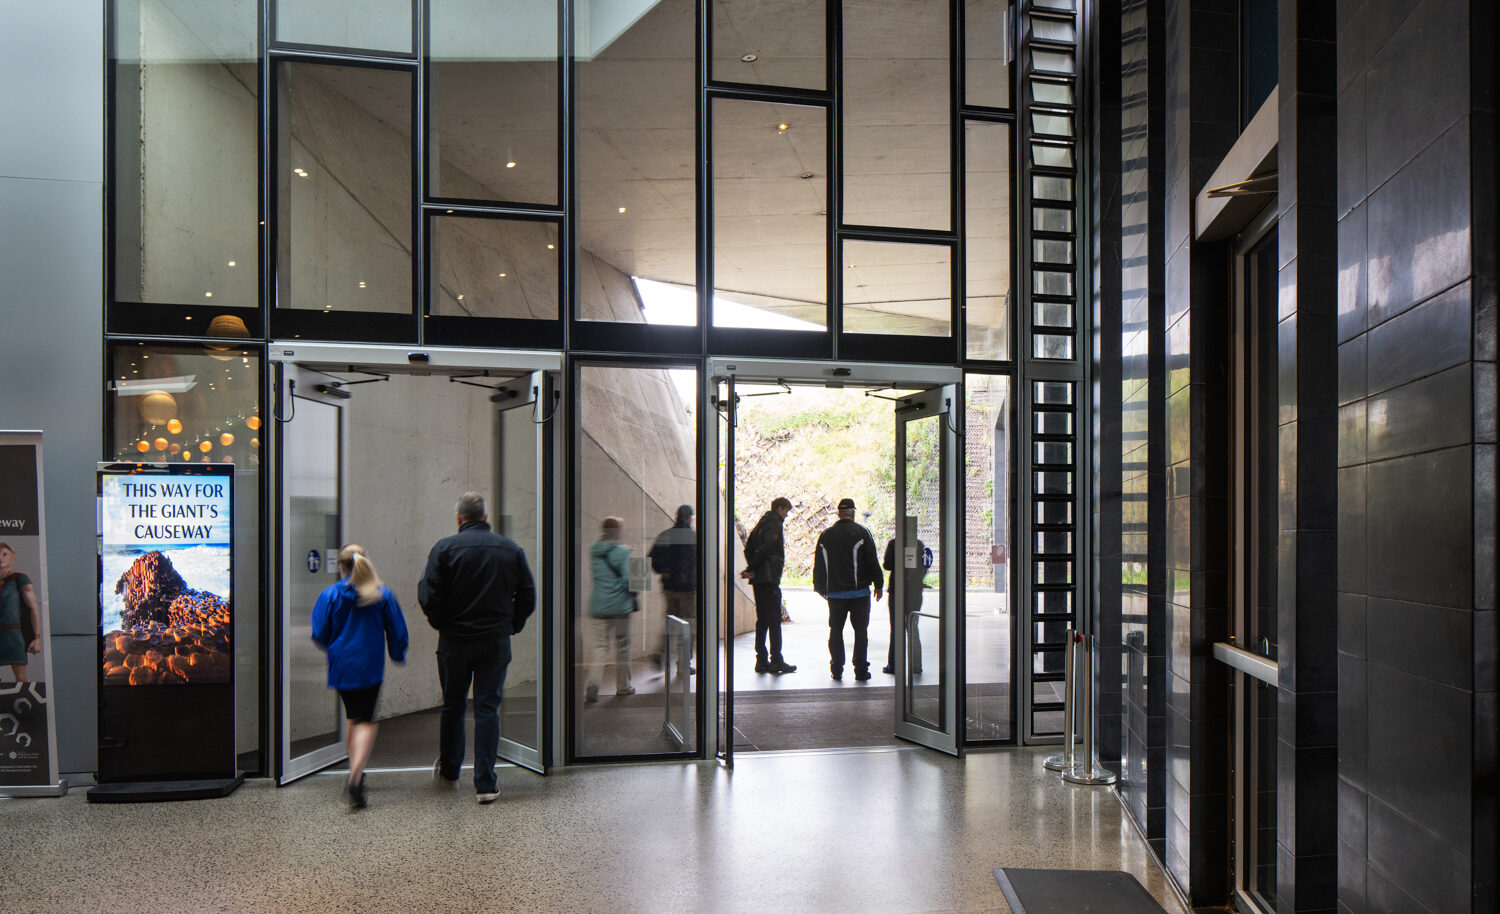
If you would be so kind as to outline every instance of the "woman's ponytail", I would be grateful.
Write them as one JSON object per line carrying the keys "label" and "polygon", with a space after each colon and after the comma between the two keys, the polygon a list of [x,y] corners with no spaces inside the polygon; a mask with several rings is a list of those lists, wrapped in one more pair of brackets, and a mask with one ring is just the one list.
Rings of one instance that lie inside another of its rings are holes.
{"label": "woman's ponytail", "polygon": [[373,565],[364,553],[363,547],[356,544],[349,544],[341,549],[338,556],[338,565],[345,570],[358,597],[358,605],[367,605],[380,600],[383,584]]}

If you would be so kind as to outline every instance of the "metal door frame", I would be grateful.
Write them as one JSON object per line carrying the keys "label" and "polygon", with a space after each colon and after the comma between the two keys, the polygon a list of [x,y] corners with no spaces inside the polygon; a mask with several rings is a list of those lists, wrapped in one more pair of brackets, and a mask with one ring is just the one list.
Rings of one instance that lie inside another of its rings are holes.
{"label": "metal door frame", "polygon": [[[282,526],[285,519],[282,438],[278,416],[290,416],[290,397],[283,401],[289,370],[312,369],[347,371],[354,367],[408,374],[471,372],[498,380],[540,373],[545,380],[538,395],[546,422],[553,425],[565,414],[557,381],[563,369],[563,354],[552,351],[496,350],[321,343],[275,340],[268,345],[267,367],[274,370],[268,451],[274,461],[267,476],[266,499],[275,567],[274,669],[267,679],[266,708],[274,708],[276,780],[283,785],[346,759],[343,743],[300,757],[294,766],[288,754],[289,704],[285,699],[289,647],[285,642],[285,626],[292,556],[286,554]],[[562,708],[552,699],[562,672],[556,657],[558,595],[566,592],[562,563],[556,561],[556,535],[562,521],[566,495],[547,483],[558,479],[562,451],[550,431],[539,436],[538,475],[538,516],[543,555],[533,563],[540,594],[532,624],[542,625],[542,645],[538,660],[540,749],[502,758],[541,773],[559,756],[557,742],[565,729],[556,718]],[[343,486],[348,473],[347,426],[341,421],[340,494],[341,542]],[[554,495],[550,508],[545,502],[548,492]],[[340,736],[346,724],[340,719]]]}
{"label": "metal door frame", "polygon": [[[954,756],[962,756],[963,735],[959,730],[962,697],[964,616],[957,594],[963,583],[962,541],[955,532],[962,521],[957,499],[958,480],[964,477],[957,464],[962,445],[962,430],[955,422],[958,385],[944,385],[902,399],[895,408],[895,545],[893,557],[894,580],[888,599],[899,600],[901,649],[891,651],[895,660],[895,734],[902,738]],[[910,622],[904,603],[906,568],[903,559],[907,544],[906,453],[908,423],[925,418],[940,418],[939,456],[941,499],[938,545],[942,588],[939,594],[940,682],[940,721],[937,729],[911,719],[907,713],[909,702],[906,673],[906,629]]]}
{"label": "metal door frame", "polygon": [[270,426],[276,464],[275,483],[270,497],[275,508],[273,538],[278,556],[275,607],[276,674],[273,678],[269,706],[276,709],[275,777],[279,785],[285,785],[346,759],[346,720],[337,713],[337,697],[333,698],[339,739],[334,743],[295,757],[291,756],[290,645],[287,636],[291,611],[292,556],[286,545],[283,524],[289,515],[288,492],[280,471],[285,464],[285,438],[281,428],[282,422],[294,420],[297,399],[308,400],[335,408],[338,412],[338,544],[346,540],[344,527],[345,485],[349,469],[348,428],[342,400],[319,391],[310,383],[299,383],[312,374],[294,364],[276,364],[274,398]]}
{"label": "metal door frame", "polygon": [[[963,371],[955,366],[711,357],[701,377],[703,402],[718,405],[718,386],[725,383],[732,393],[736,384],[753,383],[869,388],[893,387],[908,390],[925,390],[950,386],[955,390],[962,389]],[[732,531],[733,518],[722,493],[716,492],[704,502],[705,515],[699,529],[716,531],[716,536],[728,534],[725,552],[715,548],[704,549],[704,580],[713,582],[714,601],[700,615],[701,643],[712,647],[701,656],[702,682],[714,682],[717,690],[704,705],[719,708],[719,698],[724,698],[724,741],[719,740],[719,714],[700,720],[701,741],[705,758],[721,757],[731,768],[733,763],[733,680],[720,678],[718,652],[722,645],[721,618],[732,621],[733,579],[724,575],[732,575],[733,552],[737,547]],[[720,455],[717,426],[706,436],[699,476],[717,488]],[[962,645],[963,633],[962,597],[958,598],[955,611],[957,644]],[[963,683],[962,653],[959,649],[954,670],[956,689]],[[949,482],[950,496],[955,497],[960,474],[952,474]],[[734,429],[731,424],[726,451],[732,454]],[[900,704],[895,704],[895,714],[900,715]],[[962,524],[962,518],[955,516],[955,524]]]}

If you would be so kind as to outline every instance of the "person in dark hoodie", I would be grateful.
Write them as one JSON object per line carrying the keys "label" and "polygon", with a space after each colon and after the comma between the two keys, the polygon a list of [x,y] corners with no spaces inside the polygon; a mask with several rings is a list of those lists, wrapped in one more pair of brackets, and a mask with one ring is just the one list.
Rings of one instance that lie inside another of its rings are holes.
{"label": "person in dark hoodie", "polygon": [[[763,515],[747,537],[744,549],[747,567],[740,575],[751,582],[756,608],[756,672],[779,674],[796,672],[797,667],[785,662],[782,652],[781,610],[782,598],[780,584],[785,562],[784,521],[792,506],[788,499],[779,496],[771,504],[771,509]],[[769,652],[766,644],[769,635]]]}
{"label": "person in dark hoodie", "polygon": [[658,536],[649,553],[653,571],[660,575],[667,615],[682,619],[689,625],[686,643],[680,647],[678,657],[678,677],[683,680],[694,673],[691,663],[696,630],[696,603],[697,561],[696,534],[692,527],[693,507],[683,504],[677,509],[675,523]]}
{"label": "person in dark hoodie", "polygon": [[474,783],[478,802],[488,804],[499,798],[495,766],[499,736],[499,710],[506,671],[511,658],[510,636],[520,633],[535,604],[535,584],[523,550],[512,540],[490,530],[482,495],[470,491],[459,498],[456,507],[457,534],[438,541],[431,549],[418,589],[418,599],[431,626],[439,632],[437,659],[443,705],[440,721],[440,750],[433,777],[442,786],[456,786],[465,754],[464,714],[472,681],[473,686],[475,743]]}
{"label": "person in dark hoodie", "polygon": [[821,534],[816,545],[814,564],[814,590],[828,601],[829,609],[829,641],[831,677],[840,681],[845,661],[843,630],[846,618],[854,628],[854,649],[853,664],[856,681],[870,680],[868,657],[868,625],[871,608],[869,589],[873,583],[875,599],[880,600],[883,594],[882,573],[873,538],[868,529],[854,521],[855,502],[846,497],[837,504],[838,520]]}

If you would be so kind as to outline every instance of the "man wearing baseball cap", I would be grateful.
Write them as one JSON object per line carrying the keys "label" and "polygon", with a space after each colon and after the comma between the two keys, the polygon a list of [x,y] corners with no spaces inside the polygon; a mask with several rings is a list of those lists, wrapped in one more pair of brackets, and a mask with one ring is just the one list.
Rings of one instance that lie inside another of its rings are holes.
{"label": "man wearing baseball cap", "polygon": [[871,608],[869,588],[873,585],[876,601],[882,598],[882,572],[874,540],[869,530],[854,521],[855,503],[851,498],[843,498],[837,505],[839,519],[821,533],[816,545],[814,564],[814,590],[828,601],[830,636],[829,635],[830,669],[833,680],[841,680],[845,659],[843,632],[845,618],[851,622],[854,630],[854,653],[853,664],[856,680],[866,681],[871,678],[868,660],[868,626]]}

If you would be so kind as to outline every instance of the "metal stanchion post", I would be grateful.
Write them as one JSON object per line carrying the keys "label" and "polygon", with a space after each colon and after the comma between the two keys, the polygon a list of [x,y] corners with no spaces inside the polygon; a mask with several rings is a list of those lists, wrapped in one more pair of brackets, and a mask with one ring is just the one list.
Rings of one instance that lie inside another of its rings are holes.
{"label": "metal stanchion post", "polygon": [[1062,773],[1062,779],[1070,783],[1089,786],[1101,786],[1115,783],[1118,777],[1115,773],[1098,765],[1094,753],[1094,729],[1092,687],[1093,675],[1093,653],[1094,641],[1092,635],[1084,635],[1084,650],[1082,682],[1084,691],[1083,728],[1083,761]]}
{"label": "metal stanchion post", "polygon": [[1075,648],[1076,633],[1070,626],[1067,632],[1067,646],[1065,650],[1064,729],[1064,751],[1060,754],[1047,757],[1043,762],[1044,768],[1060,772],[1069,770],[1075,766],[1074,747],[1076,731]]}

